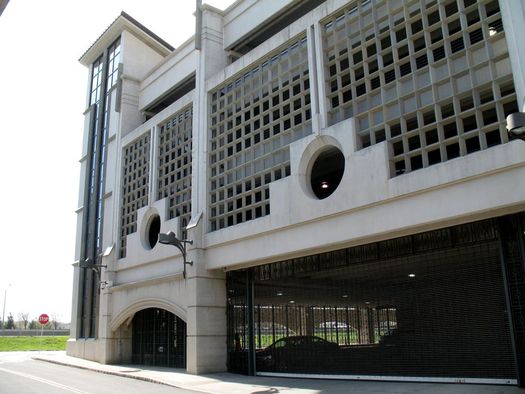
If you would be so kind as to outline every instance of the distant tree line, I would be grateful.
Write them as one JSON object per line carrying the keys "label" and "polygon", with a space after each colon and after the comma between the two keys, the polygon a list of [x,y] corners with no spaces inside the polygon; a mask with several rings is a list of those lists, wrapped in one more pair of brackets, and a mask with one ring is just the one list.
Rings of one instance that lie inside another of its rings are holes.
{"label": "distant tree line", "polygon": [[[38,321],[38,317],[30,319],[28,313],[18,313],[18,321],[15,321],[13,316],[10,312],[6,319],[4,322],[0,322],[0,328],[6,329],[33,330],[42,328],[41,324]],[[52,314],[48,323],[44,326],[44,330],[57,330],[63,328],[64,324],[59,322],[56,315]]]}

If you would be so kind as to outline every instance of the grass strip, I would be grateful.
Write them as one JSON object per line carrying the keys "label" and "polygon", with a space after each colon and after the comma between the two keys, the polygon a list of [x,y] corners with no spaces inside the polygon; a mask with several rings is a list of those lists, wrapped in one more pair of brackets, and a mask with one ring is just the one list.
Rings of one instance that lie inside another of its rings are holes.
{"label": "grass strip", "polygon": [[67,336],[7,336],[3,337],[0,337],[0,352],[11,351],[24,351],[43,350],[45,351],[66,350],[66,342],[69,337]]}

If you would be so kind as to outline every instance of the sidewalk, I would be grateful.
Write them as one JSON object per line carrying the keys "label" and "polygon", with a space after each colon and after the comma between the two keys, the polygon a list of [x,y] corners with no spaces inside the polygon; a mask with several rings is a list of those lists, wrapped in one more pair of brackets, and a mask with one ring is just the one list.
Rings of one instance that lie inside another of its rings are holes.
{"label": "sidewalk", "polygon": [[205,393],[222,394],[269,394],[274,393],[329,394],[333,393],[380,394],[386,393],[399,394],[523,394],[525,391],[515,386],[477,385],[463,384],[444,384],[358,381],[326,380],[256,377],[251,377],[227,373],[221,373],[202,375],[191,375],[180,369],[172,369],[156,367],[121,365],[107,365],[68,356],[63,352],[44,352],[34,355],[33,359],[115,375],[153,382]]}

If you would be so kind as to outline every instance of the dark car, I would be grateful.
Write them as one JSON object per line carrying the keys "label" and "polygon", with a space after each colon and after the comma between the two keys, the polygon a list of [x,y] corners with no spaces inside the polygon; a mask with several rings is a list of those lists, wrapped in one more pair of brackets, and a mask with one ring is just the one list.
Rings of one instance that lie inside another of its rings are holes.
{"label": "dark car", "polygon": [[332,363],[340,349],[337,344],[315,336],[289,336],[291,337],[281,338],[266,348],[261,350],[256,353],[257,367],[257,371],[288,372],[310,372],[310,370],[319,370],[319,365],[329,367]]}

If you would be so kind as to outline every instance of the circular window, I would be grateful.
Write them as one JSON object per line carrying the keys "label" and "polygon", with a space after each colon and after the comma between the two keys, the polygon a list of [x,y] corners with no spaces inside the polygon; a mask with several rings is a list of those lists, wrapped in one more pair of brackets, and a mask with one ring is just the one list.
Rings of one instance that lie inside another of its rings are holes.
{"label": "circular window", "polygon": [[323,199],[331,195],[337,188],[341,181],[344,172],[345,160],[344,156],[338,148],[332,146],[324,151],[318,156],[313,165],[310,178],[312,190],[316,197],[320,199]]}
{"label": "circular window", "polygon": [[149,225],[147,230],[148,244],[150,248],[153,248],[156,244],[158,240],[158,236],[160,232],[161,223],[160,218],[158,215],[154,215],[150,220]]}

